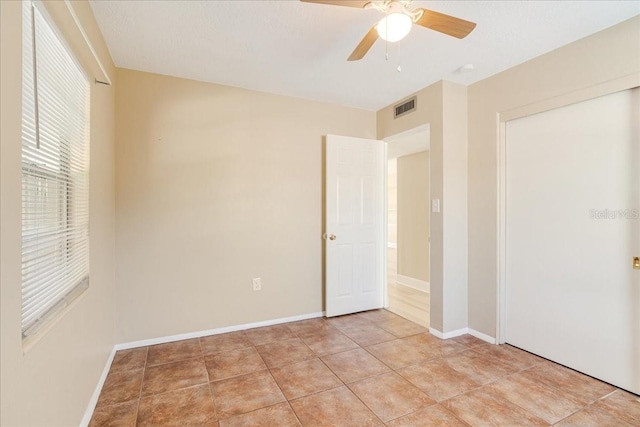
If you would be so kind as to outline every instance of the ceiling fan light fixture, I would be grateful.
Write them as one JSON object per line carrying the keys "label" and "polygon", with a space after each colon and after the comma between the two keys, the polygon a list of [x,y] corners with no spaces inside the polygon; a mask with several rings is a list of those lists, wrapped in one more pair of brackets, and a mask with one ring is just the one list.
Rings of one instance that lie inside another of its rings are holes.
{"label": "ceiling fan light fixture", "polygon": [[412,18],[402,12],[397,12],[389,14],[380,20],[376,27],[379,36],[384,40],[390,42],[396,42],[401,40],[409,34],[413,24]]}

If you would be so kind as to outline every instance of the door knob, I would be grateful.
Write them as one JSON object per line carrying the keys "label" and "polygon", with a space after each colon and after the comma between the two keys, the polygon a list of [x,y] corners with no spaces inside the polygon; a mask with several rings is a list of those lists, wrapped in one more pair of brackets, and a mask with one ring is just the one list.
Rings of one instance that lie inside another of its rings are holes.
{"label": "door knob", "polygon": [[337,237],[333,234],[330,234],[329,237],[330,240],[336,240]]}
{"label": "door knob", "polygon": [[640,257],[634,257],[633,260],[633,268],[639,270],[640,270]]}

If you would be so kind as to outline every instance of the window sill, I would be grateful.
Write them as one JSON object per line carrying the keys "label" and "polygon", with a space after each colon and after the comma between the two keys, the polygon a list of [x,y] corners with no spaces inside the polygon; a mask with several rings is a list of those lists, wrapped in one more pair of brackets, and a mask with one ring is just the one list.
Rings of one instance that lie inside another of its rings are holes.
{"label": "window sill", "polygon": [[44,320],[38,331],[33,334],[22,339],[22,349],[23,355],[27,354],[55,325],[85,297],[89,290],[89,286],[78,292],[66,305],[66,306],[53,315]]}

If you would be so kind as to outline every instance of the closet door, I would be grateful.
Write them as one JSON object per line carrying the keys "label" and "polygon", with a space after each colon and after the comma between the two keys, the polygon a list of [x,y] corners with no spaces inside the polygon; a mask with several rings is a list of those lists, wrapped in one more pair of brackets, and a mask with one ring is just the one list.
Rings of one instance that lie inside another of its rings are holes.
{"label": "closet door", "polygon": [[506,285],[507,297],[506,342],[633,392],[640,393],[640,270],[634,268],[634,257],[640,256],[640,148],[639,137],[640,97],[636,88],[508,122],[506,129],[507,182],[506,219]]}

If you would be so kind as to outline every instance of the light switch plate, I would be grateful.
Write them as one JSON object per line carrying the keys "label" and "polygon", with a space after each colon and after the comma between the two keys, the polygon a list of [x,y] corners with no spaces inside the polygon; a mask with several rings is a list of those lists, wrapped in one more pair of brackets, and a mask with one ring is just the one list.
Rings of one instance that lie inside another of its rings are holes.
{"label": "light switch plate", "polygon": [[438,199],[432,199],[432,212],[435,213],[439,213],[440,211],[440,200]]}

